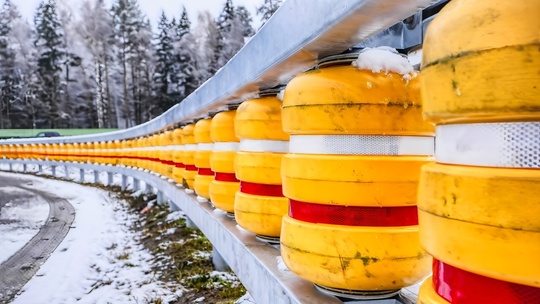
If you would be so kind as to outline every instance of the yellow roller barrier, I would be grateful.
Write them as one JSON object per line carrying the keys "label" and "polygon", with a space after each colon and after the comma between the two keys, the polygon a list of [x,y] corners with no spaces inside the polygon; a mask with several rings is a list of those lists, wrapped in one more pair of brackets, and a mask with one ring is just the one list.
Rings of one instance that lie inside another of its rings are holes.
{"label": "yellow roller barrier", "polygon": [[176,147],[172,153],[172,160],[175,164],[172,174],[173,174],[173,180],[178,184],[182,184],[183,178],[184,168],[183,159],[183,155],[182,128],[176,128],[172,133],[172,144]]}
{"label": "yellow roller barrier", "polygon": [[423,48],[422,87],[427,89],[422,91],[425,117],[435,123],[515,121],[540,119],[540,103],[538,85],[540,81],[538,70],[540,63],[540,31],[540,19],[538,15],[540,11],[540,2],[524,0],[512,1],[496,0],[484,1],[451,1],[433,21],[428,28]]}
{"label": "yellow roller barrier", "polygon": [[194,132],[194,124],[187,124],[182,130],[182,140],[184,144],[183,162],[186,167],[183,174],[183,185],[189,189],[193,189],[194,178],[197,174],[197,170],[195,166],[194,155],[196,150],[195,146],[196,144],[193,132]]}
{"label": "yellow roller barrier", "polygon": [[[287,154],[283,160],[283,188],[288,197],[300,201],[327,204],[332,204],[354,206],[407,206],[416,205],[418,184],[421,166],[427,163],[429,159],[424,156],[358,156]],[[333,189],[330,191],[316,191],[312,189]]]}
{"label": "yellow roller barrier", "polygon": [[[417,189],[421,166],[431,161],[429,148],[418,154],[395,155],[382,149],[377,152],[363,152],[363,146],[356,144],[377,145],[376,138],[401,138],[405,136],[422,136],[421,140],[431,143],[434,130],[433,126],[423,120],[418,78],[412,69],[405,75],[390,71],[375,73],[370,70],[360,70],[350,64],[335,64],[301,74],[291,80],[285,89],[283,105],[283,129],[291,135],[291,151],[283,157],[282,172],[284,194],[292,200],[289,215],[284,217],[281,235],[281,254],[287,267],[302,278],[327,288],[361,292],[369,296],[390,295],[402,288],[415,284],[428,275],[431,267],[431,257],[420,247],[416,214]],[[295,140],[304,140],[304,145],[313,145],[298,153]],[[339,153],[341,146],[354,152]],[[397,54],[387,54],[399,58]]]}
{"label": "yellow roller barrier", "polygon": [[315,70],[298,75],[288,84],[285,93],[285,103],[283,107],[283,129],[290,134],[370,134],[401,135],[433,135],[433,127],[422,119],[422,106],[420,100],[418,79],[414,78],[410,81],[395,73],[372,73],[371,71],[359,70],[351,65],[345,65]]}
{"label": "yellow roller barrier", "polygon": [[[239,183],[235,178],[234,161],[236,153],[236,149],[226,150],[214,148],[210,157],[210,168],[215,173],[215,177],[209,187],[209,192],[211,201],[214,206],[229,213],[234,213],[234,208],[235,195],[239,190]],[[226,145],[233,145],[240,141],[236,136],[234,128],[234,120],[236,115],[236,111],[225,111],[217,114],[213,117],[210,128],[210,136],[215,145],[222,143]]]}
{"label": "yellow roller barrier", "polygon": [[[380,227],[364,227],[360,229],[353,226],[342,226],[308,223],[285,216],[283,220],[283,226],[281,238],[282,255],[290,270],[304,278],[308,278],[313,282],[324,286],[340,288],[345,286],[353,290],[393,290],[412,285],[419,280],[418,273],[425,275],[430,272],[431,264],[429,258],[419,245],[417,226],[401,227],[386,227],[383,232]],[[320,271],[321,267],[327,271]],[[378,244],[370,247],[369,244]]]}
{"label": "yellow roller barrier", "polygon": [[195,142],[197,143],[198,147],[194,157],[194,163],[198,170],[198,172],[194,180],[194,189],[197,195],[205,199],[210,199],[209,188],[210,184],[214,179],[213,173],[211,172],[210,165],[210,156],[212,153],[212,148],[202,147],[204,145],[210,145],[213,143],[210,135],[210,130],[212,119],[208,118],[209,119],[202,119],[195,124],[194,133]]}
{"label": "yellow roller barrier", "polygon": [[421,240],[425,249],[437,258],[458,268],[500,280],[540,287],[540,220],[540,187],[537,186],[540,181],[540,170],[529,170],[498,168],[482,168],[433,164],[423,168],[419,197],[420,222],[430,229],[420,233]]}
{"label": "yellow roller barrier", "polygon": [[[454,164],[432,164],[423,168],[420,181],[419,204],[420,238],[422,246],[440,262],[443,272],[426,281],[420,290],[420,303],[540,303],[540,198],[540,171],[537,167],[523,168],[516,164],[528,157],[517,153],[513,158],[515,168],[497,168],[500,164],[492,161],[491,167],[474,166],[467,158],[440,159]],[[483,127],[517,128],[519,122],[532,122],[523,127],[522,133],[533,132],[532,123],[540,121],[540,93],[538,89],[540,58],[540,1],[454,0],[444,7],[428,28],[423,48],[422,95],[424,102],[424,117],[439,126],[458,123],[440,134],[439,140],[453,140],[454,132],[466,133],[470,123],[505,123],[498,125],[475,125]],[[531,143],[510,137],[503,138],[485,138],[486,142],[497,142],[501,147],[517,141],[523,150],[534,149]],[[502,148],[495,148],[492,156],[497,157],[499,153],[510,153]]]}
{"label": "yellow roller barrier", "polygon": [[[236,193],[234,207],[235,218],[238,224],[245,229],[261,236],[273,238],[279,237],[282,217],[288,212],[288,199],[282,196],[280,170],[283,153],[270,151],[263,152],[240,151],[236,154],[235,163],[236,178],[241,181],[241,190],[244,184],[246,188]],[[264,96],[260,98],[245,101],[239,106],[235,119],[235,134],[241,140],[259,140],[270,143],[288,141],[290,136],[283,131],[281,124],[281,102],[276,96]],[[243,193],[248,186],[252,187],[252,193]],[[272,192],[273,196],[270,196],[268,191]]]}

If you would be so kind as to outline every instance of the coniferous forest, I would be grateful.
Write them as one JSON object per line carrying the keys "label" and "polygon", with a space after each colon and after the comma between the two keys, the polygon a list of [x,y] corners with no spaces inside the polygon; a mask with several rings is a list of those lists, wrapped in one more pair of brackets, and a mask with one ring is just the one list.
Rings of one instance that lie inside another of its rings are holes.
{"label": "coniferous forest", "polygon": [[252,27],[253,18],[259,18],[263,25],[279,7],[281,0],[265,0],[257,9],[257,15],[252,17],[246,7],[234,5],[233,0],[225,0],[220,16],[212,16],[208,11],[202,11],[196,16],[189,16],[185,8],[169,19],[163,12],[156,28],[152,28],[150,21],[140,9],[137,0],[114,0],[112,6],[107,6],[103,0],[83,0],[79,11],[54,0],[42,0],[34,15],[33,25],[21,17],[14,0],[4,0],[0,10],[0,129],[21,128],[125,128],[140,124],[157,116],[182,100],[207,80],[233,56],[257,30]]}

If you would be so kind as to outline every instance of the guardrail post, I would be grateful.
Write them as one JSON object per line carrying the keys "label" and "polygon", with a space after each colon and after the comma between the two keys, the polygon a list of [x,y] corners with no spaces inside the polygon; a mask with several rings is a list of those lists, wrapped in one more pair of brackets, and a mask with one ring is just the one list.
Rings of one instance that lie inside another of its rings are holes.
{"label": "guardrail post", "polygon": [[52,176],[56,177],[56,166],[52,165],[54,166],[51,166],[51,168]]}
{"label": "guardrail post", "polygon": [[27,170],[27,164],[23,164],[23,172],[26,172]]}
{"label": "guardrail post", "polygon": [[168,203],[169,203],[169,207],[170,211],[180,211],[181,209],[171,200],[169,200]]}
{"label": "guardrail post", "polygon": [[69,173],[68,166],[66,165],[64,166],[65,172],[65,178],[68,179],[69,179]]}
{"label": "guardrail post", "polygon": [[140,181],[138,179],[134,178],[133,179],[133,191],[138,191],[140,188]]}
{"label": "guardrail post", "polygon": [[94,170],[94,183],[99,183],[99,173],[101,173],[97,170]]}
{"label": "guardrail post", "polygon": [[145,187],[143,192],[146,194],[152,193],[152,187],[147,183],[146,182]]}
{"label": "guardrail post", "polygon": [[9,171],[13,171],[13,168],[11,163],[9,163]]}
{"label": "guardrail post", "polygon": [[163,205],[165,201],[165,199],[164,195],[162,191],[158,190],[157,193],[157,202],[159,205]]}
{"label": "guardrail post", "polygon": [[38,171],[41,175],[43,172],[43,168],[41,164],[39,165],[38,166]]}
{"label": "guardrail post", "polygon": [[113,173],[111,172],[107,172],[107,186],[112,186],[113,182]]}
{"label": "guardrail post", "polygon": [[194,229],[198,229],[198,228],[194,223],[189,217],[186,217],[186,227],[189,228]]}
{"label": "guardrail post", "polygon": [[85,171],[84,169],[80,169],[80,174],[79,179],[81,183],[84,183]]}
{"label": "guardrail post", "polygon": [[220,254],[215,247],[213,247],[212,252],[212,260],[214,267],[217,271],[226,271],[230,269],[229,265],[227,263]]}
{"label": "guardrail post", "polygon": [[125,191],[127,188],[127,176],[122,174],[121,179],[122,177],[121,186],[122,191]]}

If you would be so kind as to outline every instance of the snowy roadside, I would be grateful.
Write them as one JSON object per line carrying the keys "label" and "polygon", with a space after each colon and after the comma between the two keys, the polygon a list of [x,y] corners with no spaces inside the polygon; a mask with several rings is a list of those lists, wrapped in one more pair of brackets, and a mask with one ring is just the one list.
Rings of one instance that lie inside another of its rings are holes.
{"label": "snowy roadside", "polygon": [[163,303],[170,303],[182,295],[183,286],[165,285],[156,278],[150,267],[152,257],[151,253],[138,243],[142,233],[132,231],[128,229],[137,218],[135,214],[129,212],[127,203],[112,193],[103,190],[55,180],[49,180],[26,176],[35,181],[32,187],[41,190],[50,192],[67,199],[76,208],[76,216],[73,226],[66,237],[32,279],[24,286],[20,295],[12,302],[26,304],[41,303],[151,303],[159,300]]}
{"label": "snowy roadside", "polygon": [[0,209],[0,264],[7,260],[11,256],[25,245],[30,239],[36,235],[47,219],[49,212],[49,205],[43,198],[34,195],[23,189],[11,186],[0,186],[0,193],[2,196],[0,200],[5,199],[4,205]]}
{"label": "snowy roadside", "polygon": [[[154,206],[148,213],[140,215],[138,211],[148,204],[147,197],[138,197],[134,194],[109,192],[96,188],[54,180],[43,179],[24,175],[35,180],[36,189],[43,189],[65,198],[74,206],[77,212],[73,228],[32,280],[28,282],[13,303],[192,303],[255,303],[232,272],[214,271],[211,259],[211,245],[201,232],[185,227],[185,216],[180,212],[169,212],[166,207]],[[76,170],[69,173],[69,179],[75,180]],[[115,178],[115,185],[121,181]]]}

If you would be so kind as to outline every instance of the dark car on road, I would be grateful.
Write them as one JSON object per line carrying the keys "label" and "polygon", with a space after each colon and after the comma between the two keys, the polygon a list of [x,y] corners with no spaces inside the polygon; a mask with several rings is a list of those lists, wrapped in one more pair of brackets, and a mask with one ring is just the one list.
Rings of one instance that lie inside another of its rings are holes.
{"label": "dark car on road", "polygon": [[61,136],[60,133],[56,132],[49,131],[45,132],[40,132],[35,136],[38,137],[54,137]]}

